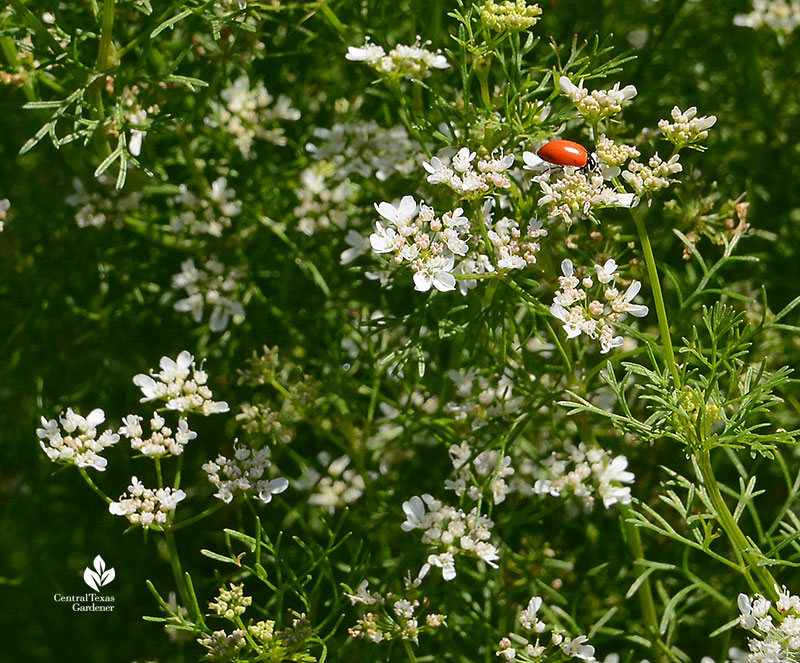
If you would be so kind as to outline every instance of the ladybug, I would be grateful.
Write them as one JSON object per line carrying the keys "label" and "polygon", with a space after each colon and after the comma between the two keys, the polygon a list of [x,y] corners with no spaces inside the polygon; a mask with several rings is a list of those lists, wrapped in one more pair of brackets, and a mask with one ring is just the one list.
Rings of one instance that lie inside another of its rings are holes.
{"label": "ladybug", "polygon": [[545,144],[537,151],[537,155],[543,160],[555,165],[582,168],[586,167],[590,160],[587,150],[581,145],[575,142],[567,140],[554,140]]}

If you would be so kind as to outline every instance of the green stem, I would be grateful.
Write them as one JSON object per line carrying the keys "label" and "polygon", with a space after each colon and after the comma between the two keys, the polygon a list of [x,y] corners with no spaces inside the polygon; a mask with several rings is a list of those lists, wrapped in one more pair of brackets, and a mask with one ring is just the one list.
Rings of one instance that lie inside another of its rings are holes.
{"label": "green stem", "polygon": [[[116,0],[104,0],[101,18],[101,33],[95,67],[98,72],[103,72],[109,69],[111,65],[111,56],[112,38]],[[111,152],[109,141],[103,125],[105,116],[102,95],[102,88],[105,82],[102,75],[92,86],[89,92],[89,98],[95,112],[95,118],[98,122],[97,130],[98,134],[97,142],[102,157],[108,156]]]}
{"label": "green stem", "polygon": [[94,482],[88,474],[85,468],[82,467],[78,468],[81,475],[92,490],[107,503],[111,503],[113,500],[104,493]]}
{"label": "green stem", "polygon": [[[778,599],[774,589],[777,584],[770,571],[759,563],[759,557],[763,557],[755,544],[746,537],[731,513],[721,494],[711,463],[709,450],[703,449],[696,456],[698,466],[707,492],[715,511],[715,516],[728,538],[736,553],[745,563],[745,569],[743,573],[752,587],[751,572],[758,581],[760,592],[766,597],[773,601]],[[755,550],[757,554],[753,554],[750,550]]]}
{"label": "green stem", "polygon": [[177,523],[172,527],[172,531],[176,531],[199,521],[215,513],[225,506],[225,503],[215,500],[216,503],[203,511]]}
{"label": "green stem", "polygon": [[641,243],[656,308],[661,340],[664,351],[665,359],[673,378],[676,388],[680,383],[679,373],[676,362],[669,329],[669,324],[655,259],[649,237],[639,207],[633,207],[631,212]]}
{"label": "green stem", "polygon": [[164,487],[162,471],[159,457],[154,457],[154,463],[157,476],[158,488],[163,488]]}
{"label": "green stem", "polygon": [[410,644],[407,640],[403,640],[403,645],[409,660],[412,663],[416,663],[417,659]]}
{"label": "green stem", "polygon": [[164,534],[169,556],[170,564],[178,592],[184,605],[193,621],[197,620],[198,615],[192,613],[195,613],[194,603],[191,599],[185,582],[174,535],[171,523],[167,523],[164,529]]}
{"label": "green stem", "polygon": [[[666,658],[661,648],[660,630],[651,583],[648,576],[640,585],[637,592],[641,609],[650,635],[653,655],[656,662],[661,663],[665,662]],[[629,521],[632,509],[631,504],[619,504],[620,519],[625,539],[635,561],[645,560],[644,549],[638,528],[634,523]]]}

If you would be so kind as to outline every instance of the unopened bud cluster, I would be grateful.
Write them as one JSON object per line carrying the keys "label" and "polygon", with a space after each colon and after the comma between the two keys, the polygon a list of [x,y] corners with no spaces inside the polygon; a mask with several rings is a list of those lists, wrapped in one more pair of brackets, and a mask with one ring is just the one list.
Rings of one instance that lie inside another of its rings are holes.
{"label": "unopened bud cluster", "polygon": [[533,26],[538,22],[542,12],[538,4],[528,5],[525,0],[487,0],[478,9],[481,22],[489,28],[498,31],[507,31],[512,32],[526,30]]}

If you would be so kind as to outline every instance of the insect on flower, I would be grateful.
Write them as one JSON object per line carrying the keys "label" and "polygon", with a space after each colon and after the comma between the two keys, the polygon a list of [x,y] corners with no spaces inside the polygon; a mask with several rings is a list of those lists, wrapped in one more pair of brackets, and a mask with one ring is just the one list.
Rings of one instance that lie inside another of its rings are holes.
{"label": "insect on flower", "polygon": [[559,139],[548,142],[537,151],[537,155],[543,160],[555,165],[575,167],[582,168],[587,166],[590,162],[590,157],[585,147],[573,141]]}

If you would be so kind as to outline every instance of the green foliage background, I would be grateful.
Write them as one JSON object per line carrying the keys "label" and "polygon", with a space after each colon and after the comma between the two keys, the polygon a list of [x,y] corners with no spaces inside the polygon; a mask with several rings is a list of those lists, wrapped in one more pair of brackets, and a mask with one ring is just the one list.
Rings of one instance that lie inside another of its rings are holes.
{"label": "green foliage background", "polygon": [[[102,406],[111,422],[138,406],[131,378],[186,347],[205,357],[216,395],[234,404],[251,398],[248,389],[237,384],[237,368],[264,345],[281,347],[281,356],[303,368],[327,395],[316,423],[298,422],[294,461],[285,459],[280,468],[290,476],[300,475],[302,460],[332,446],[327,431],[347,424],[358,427],[369,402],[370,367],[345,372],[340,340],[353,321],[351,292],[393,316],[416,314],[433,328],[451,304],[439,298],[424,307],[416,293],[395,288],[390,299],[356,270],[338,266],[344,239],[335,233],[287,241],[264,228],[229,249],[249,265],[255,283],[244,324],[213,336],[159,300],[185,254],[125,227],[81,230],[74,224],[74,209],[64,203],[76,175],[89,182],[94,164],[78,144],[57,150],[46,140],[22,157],[19,149],[39,128],[47,111],[22,110],[26,99],[20,86],[0,86],[0,196],[12,200],[12,215],[0,237],[0,574],[0,623],[5,634],[2,657],[10,661],[65,661],[195,660],[199,650],[191,644],[176,649],[155,625],[141,621],[141,615],[159,613],[144,580],[168,591],[172,575],[154,536],[144,542],[136,530],[122,537],[120,523],[104,509],[74,471],[56,471],[41,453],[34,434],[39,418],[71,405],[83,412]],[[749,11],[746,2],[544,0],[537,34],[552,37],[557,48],[567,49],[572,41],[608,35],[616,54],[634,54],[618,78],[640,92],[625,118],[634,126],[651,125],[677,104],[719,117],[704,154],[693,154],[681,193],[685,209],[703,206],[698,197],[717,190],[722,199],[741,197],[751,203],[747,219],[760,234],[745,241],[761,261],[728,274],[756,297],[763,286],[774,312],[795,298],[800,280],[800,158],[800,44],[796,35],[780,38],[770,31],[734,27],[733,14]],[[238,171],[235,186],[253,222],[262,214],[291,227],[293,205],[281,183],[294,181],[308,161],[303,148],[315,126],[330,126],[333,100],[365,94],[374,72],[343,59],[347,48],[369,34],[379,43],[411,42],[418,33],[440,48],[451,48],[451,3],[435,0],[384,2],[328,2],[342,26],[334,25],[316,3],[264,5],[258,33],[266,55],[247,65],[251,80],[261,79],[272,94],[287,93],[304,116],[287,127],[288,146],[269,148]],[[572,570],[553,568],[533,554],[507,576],[508,604],[487,601],[492,594],[479,574],[466,575],[457,604],[471,620],[456,620],[425,647],[432,660],[475,660],[470,642],[491,648],[515,619],[512,604],[528,592],[523,577],[563,577],[569,582],[572,614],[588,617],[616,605],[618,629],[636,606],[608,589],[611,578],[625,573],[617,520],[605,514],[567,523],[542,507],[537,532],[527,530],[536,515],[529,512],[500,532],[505,540],[535,550],[543,543],[572,556]],[[364,533],[381,522],[397,522],[379,543],[346,540],[332,560],[368,564],[371,546],[393,551],[396,565],[382,572],[398,579],[421,559],[399,529],[402,500],[438,486],[448,467],[441,453],[420,447],[431,476],[408,476],[406,485],[375,485],[366,504],[335,516],[331,525]],[[76,615],[52,600],[53,593],[81,593],[81,571],[97,553],[117,570],[115,613]],[[186,73],[210,82],[209,87],[169,103],[169,117],[187,117],[189,129],[202,121],[208,101],[233,69],[223,50]],[[663,268],[680,276],[691,269],[671,228],[689,231],[703,220],[654,210],[648,220]],[[682,642],[692,657],[720,654],[721,645],[706,646],[708,633],[734,616],[710,601],[684,620]],[[213,528],[232,525],[219,514],[201,532],[182,531],[178,544],[195,576],[211,583],[215,566],[198,551],[222,545]],[[262,512],[264,523],[280,512],[278,527],[307,540],[325,540],[290,489]],[[656,492],[660,463],[681,466],[680,448],[659,445],[637,461],[637,497],[648,502],[648,486]],[[202,423],[194,453],[201,459],[228,448],[236,432],[231,416]],[[144,148],[166,178],[180,161],[173,134],[153,131]],[[383,91],[370,87],[358,114],[388,127],[397,123],[397,109]],[[330,643],[332,660],[401,655],[346,640],[346,633]],[[729,599],[737,595],[712,563],[692,556],[692,570]],[[324,582],[311,597],[321,612],[346,610],[337,581]],[[787,333],[769,347],[771,359],[796,365],[797,337]],[[136,470],[134,461],[116,456],[103,480],[122,487]],[[649,558],[674,563],[674,550],[644,536]],[[450,342],[428,336],[419,344],[439,358],[454,350]],[[65,4],[36,3],[27,3],[36,14],[50,9],[69,22]],[[181,29],[211,37],[207,23],[193,19]],[[645,46],[634,50],[627,38],[633,30],[647,33]],[[305,554],[294,546],[286,555],[300,569]],[[145,175],[131,170],[128,186],[140,186]],[[781,577],[788,584],[800,580],[793,571]],[[358,573],[335,580],[357,584]],[[242,528],[251,526],[246,511],[239,516]],[[681,333],[688,333],[688,320],[675,323]],[[387,189],[381,201],[404,193]],[[476,630],[464,632],[458,623],[472,623]],[[797,406],[792,388],[783,395]],[[722,478],[735,483],[734,469]],[[758,474],[760,460],[747,468]]]}

